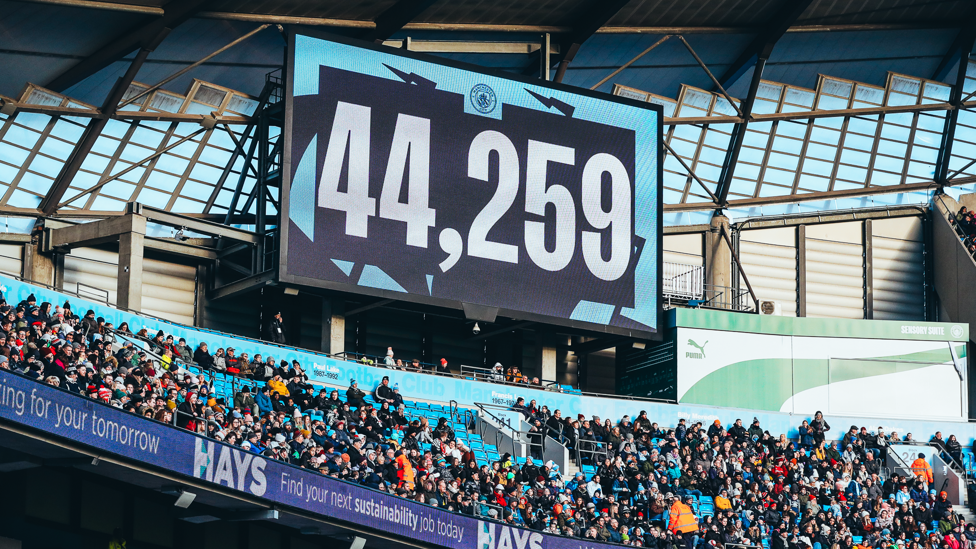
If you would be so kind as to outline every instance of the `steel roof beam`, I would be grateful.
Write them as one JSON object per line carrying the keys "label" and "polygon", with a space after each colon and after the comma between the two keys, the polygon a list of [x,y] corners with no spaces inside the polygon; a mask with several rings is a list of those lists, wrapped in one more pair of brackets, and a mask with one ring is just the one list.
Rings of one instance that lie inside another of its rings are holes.
{"label": "steel roof beam", "polygon": [[754,39],[740,54],[718,81],[727,89],[733,84],[761,59],[768,59],[775,44],[790,28],[809,6],[813,0],[798,0],[794,2],[789,2],[762,28]]}
{"label": "steel roof beam", "polygon": [[960,32],[964,39],[958,43],[959,56],[957,78],[951,90],[949,102],[954,108],[947,113],[946,117],[934,173],[934,179],[941,185],[947,185],[949,165],[951,161],[954,138],[962,97],[963,89],[965,84],[971,52],[976,41],[976,27],[972,25]]}
{"label": "steel roof beam", "polygon": [[952,67],[960,58],[961,54],[967,55],[972,52],[973,44],[973,37],[976,36],[976,7],[975,5],[963,19],[963,23],[956,37],[943,57],[933,74],[932,79],[942,81],[947,78]]}
{"label": "steel roof beam", "polygon": [[359,37],[364,40],[381,43],[400,30],[431,6],[437,0],[398,0],[389,8],[377,16],[375,20],[375,27],[364,31]]}
{"label": "steel roof beam", "polygon": [[150,16],[135,28],[126,31],[105,44],[93,53],[48,82],[44,87],[60,93],[138,49],[154,50],[169,31],[178,26],[198,12],[203,4],[203,0],[172,0],[165,8],[161,17]]}
{"label": "steel roof beam", "polygon": [[[560,53],[551,63],[558,65],[553,81],[558,83],[562,81],[568,66],[573,60],[584,42],[594,34],[619,12],[630,0],[594,0],[587,9],[578,15],[572,26],[572,30],[560,42]],[[530,63],[534,69],[538,62],[537,57],[535,63]]]}

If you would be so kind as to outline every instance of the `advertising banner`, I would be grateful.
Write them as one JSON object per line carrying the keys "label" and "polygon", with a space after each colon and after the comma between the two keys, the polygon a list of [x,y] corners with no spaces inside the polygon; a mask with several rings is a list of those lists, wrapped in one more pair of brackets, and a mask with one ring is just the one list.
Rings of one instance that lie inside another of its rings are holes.
{"label": "advertising banner", "polygon": [[81,443],[88,447],[222,486],[276,503],[444,547],[470,549],[570,549],[607,547],[601,544],[579,544],[581,540],[567,539],[456,514],[345,482],[274,460],[81,397],[4,371],[0,371],[0,418]]}
{"label": "advertising banner", "polygon": [[458,308],[462,303],[496,308],[525,320],[527,314],[557,323],[648,336],[659,331],[660,145],[661,112],[657,106],[500,74],[492,75],[440,59],[372,45],[298,34],[290,42],[285,129],[281,280]]}
{"label": "advertising banner", "polygon": [[[677,400],[683,404],[703,404],[813,415],[818,410],[825,414],[960,421],[966,418],[966,342],[913,339],[868,339],[853,337],[816,337],[678,327],[676,336],[677,356]],[[912,406],[906,406],[895,395],[909,385],[912,389]]]}

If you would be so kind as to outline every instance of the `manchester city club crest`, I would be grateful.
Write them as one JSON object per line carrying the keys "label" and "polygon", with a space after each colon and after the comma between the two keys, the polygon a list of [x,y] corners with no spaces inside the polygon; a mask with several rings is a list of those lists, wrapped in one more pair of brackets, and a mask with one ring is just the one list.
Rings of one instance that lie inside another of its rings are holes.
{"label": "manchester city club crest", "polygon": [[478,111],[484,114],[487,114],[493,111],[496,105],[497,101],[495,93],[488,85],[482,84],[477,84],[470,90],[470,100],[473,107]]}

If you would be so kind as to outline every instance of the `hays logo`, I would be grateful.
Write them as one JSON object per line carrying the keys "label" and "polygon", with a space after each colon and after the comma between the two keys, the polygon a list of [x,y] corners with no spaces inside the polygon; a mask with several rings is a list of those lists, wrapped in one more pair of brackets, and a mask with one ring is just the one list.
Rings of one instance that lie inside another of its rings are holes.
{"label": "hays logo", "polygon": [[477,549],[542,549],[543,536],[539,533],[520,528],[516,528],[479,521]]}
{"label": "hays logo", "polygon": [[249,492],[257,496],[263,496],[267,488],[267,480],[264,471],[267,464],[266,460],[252,453],[233,449],[197,438],[195,442],[193,476],[212,482],[225,485],[233,489]]}
{"label": "hays logo", "polygon": [[709,341],[707,341],[703,344],[699,345],[693,339],[688,339],[687,344],[691,347],[698,350],[696,351],[698,352],[686,351],[685,356],[687,358],[700,360],[706,358],[705,351],[705,347]]}

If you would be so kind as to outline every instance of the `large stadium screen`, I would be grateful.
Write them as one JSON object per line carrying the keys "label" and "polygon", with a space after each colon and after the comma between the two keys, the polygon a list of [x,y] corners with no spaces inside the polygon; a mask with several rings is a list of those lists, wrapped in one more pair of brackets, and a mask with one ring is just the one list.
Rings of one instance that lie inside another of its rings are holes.
{"label": "large stadium screen", "polygon": [[660,153],[661,111],[654,105],[506,74],[487,74],[484,69],[387,48],[299,34],[290,37],[287,75],[282,236],[280,276],[281,281],[457,308],[467,304],[497,308],[499,315],[651,338],[659,330],[661,220]]}

